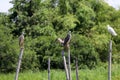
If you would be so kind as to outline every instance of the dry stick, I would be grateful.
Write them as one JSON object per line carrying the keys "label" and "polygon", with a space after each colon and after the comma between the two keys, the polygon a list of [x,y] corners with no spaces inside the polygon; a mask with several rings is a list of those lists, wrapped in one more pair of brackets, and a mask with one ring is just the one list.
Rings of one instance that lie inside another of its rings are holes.
{"label": "dry stick", "polygon": [[16,71],[15,80],[18,80],[18,77],[20,68],[22,57],[24,49],[22,48],[21,47],[20,51],[18,63]]}
{"label": "dry stick", "polygon": [[112,60],[111,62],[112,56],[112,40],[110,40],[109,47],[109,52],[108,65],[108,80],[111,80],[111,66]]}
{"label": "dry stick", "polygon": [[64,63],[65,70],[66,76],[66,80],[70,80],[69,79],[68,71],[66,63],[66,59],[64,55],[64,51],[62,51],[62,55]]}
{"label": "dry stick", "polygon": [[50,80],[50,58],[48,58],[48,80]]}
{"label": "dry stick", "polygon": [[78,58],[76,58],[76,80],[79,80],[78,73]]}
{"label": "dry stick", "polygon": [[71,73],[71,66],[70,62],[71,64],[70,57],[70,47],[68,47],[68,70],[69,76],[69,80],[72,80]]}

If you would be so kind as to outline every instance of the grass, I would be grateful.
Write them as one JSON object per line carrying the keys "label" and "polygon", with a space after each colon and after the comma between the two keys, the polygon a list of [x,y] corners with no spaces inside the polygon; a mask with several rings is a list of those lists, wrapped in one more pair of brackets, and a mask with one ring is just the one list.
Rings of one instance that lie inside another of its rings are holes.
{"label": "grass", "polygon": [[[108,74],[107,68],[102,67],[98,67],[98,68],[90,70],[89,69],[85,69],[79,70],[79,79],[82,80],[107,80],[108,78],[107,72]],[[21,73],[19,75],[19,79],[17,80],[48,80],[47,76],[47,74],[48,76],[47,71],[34,72],[30,71],[25,71],[27,72]],[[60,80],[66,80],[65,76],[65,72],[61,70],[51,70],[51,80],[57,80],[55,79]],[[112,67],[112,80],[120,80],[120,65],[115,65],[113,66]],[[14,80],[14,78],[15,74],[9,73],[7,74],[0,74],[0,80]],[[76,76],[75,71],[76,70],[72,71],[72,80],[76,80]]]}

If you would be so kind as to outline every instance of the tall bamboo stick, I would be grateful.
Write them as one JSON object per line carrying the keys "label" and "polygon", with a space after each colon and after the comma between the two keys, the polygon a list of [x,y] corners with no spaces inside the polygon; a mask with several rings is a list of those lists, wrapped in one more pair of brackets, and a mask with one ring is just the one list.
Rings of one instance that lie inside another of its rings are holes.
{"label": "tall bamboo stick", "polygon": [[48,80],[50,80],[50,58],[48,58]]}
{"label": "tall bamboo stick", "polygon": [[64,53],[64,51],[62,51],[62,55],[64,63],[64,65],[66,76],[66,80],[69,80],[69,76],[67,67],[66,63],[66,59]]}
{"label": "tall bamboo stick", "polygon": [[112,58],[112,40],[110,40],[109,47],[109,52],[108,65],[108,80],[111,80],[111,68],[112,60],[111,62]]}
{"label": "tall bamboo stick", "polygon": [[18,80],[18,77],[20,68],[22,57],[24,49],[25,48],[21,48],[20,51],[18,63],[16,71],[15,79],[13,80]]}
{"label": "tall bamboo stick", "polygon": [[71,67],[70,54],[70,47],[68,47],[68,70],[69,76],[69,80],[72,80],[71,73]]}
{"label": "tall bamboo stick", "polygon": [[76,80],[79,80],[78,73],[78,59],[77,57],[75,61],[76,63]]}

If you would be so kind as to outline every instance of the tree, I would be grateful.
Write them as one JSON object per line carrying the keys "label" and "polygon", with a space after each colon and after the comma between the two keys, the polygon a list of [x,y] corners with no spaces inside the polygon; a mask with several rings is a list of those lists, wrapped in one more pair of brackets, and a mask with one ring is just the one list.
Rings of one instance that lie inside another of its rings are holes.
{"label": "tree", "polygon": [[17,55],[16,53],[18,53],[18,50],[16,44],[17,46],[16,40],[14,40],[12,35],[10,33],[11,30],[5,26],[1,24],[0,25],[0,38],[1,36],[0,40],[1,44],[0,42],[0,53],[1,51],[0,56],[0,66],[1,64],[0,68],[0,72],[10,72],[14,70],[15,68],[15,64],[17,61],[16,62],[17,57],[16,59]]}
{"label": "tree", "polygon": [[99,58],[98,53],[95,49],[94,45],[92,44],[91,40],[84,36],[78,34],[74,34],[73,37],[72,42],[71,40],[72,44],[71,42],[72,52],[71,50],[73,60],[75,60],[75,58],[78,58],[78,63],[79,61],[78,65],[79,63],[80,68],[90,68],[90,69],[96,66],[99,62]]}

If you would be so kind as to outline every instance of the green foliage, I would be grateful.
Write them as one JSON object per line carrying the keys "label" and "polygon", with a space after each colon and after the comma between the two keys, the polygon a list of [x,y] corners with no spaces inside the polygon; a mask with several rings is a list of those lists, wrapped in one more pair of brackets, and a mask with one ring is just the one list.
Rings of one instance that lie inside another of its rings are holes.
{"label": "green foliage", "polygon": [[62,30],[62,31],[66,30],[64,31],[68,30],[67,31],[71,29],[74,29],[75,28],[77,24],[76,23],[80,24],[79,23],[79,21],[75,15],[69,14],[67,14],[63,16],[57,16],[59,17],[55,18],[56,22],[56,28],[54,28],[58,31]]}
{"label": "green foliage", "polygon": [[[108,32],[107,33],[107,28],[103,25],[102,24],[97,26],[96,26],[91,29],[91,32],[94,32],[91,34],[95,34],[93,35],[91,35],[92,42],[96,51],[99,53],[99,57],[101,60],[102,61],[106,61],[107,60],[108,52],[108,45],[109,47],[108,43],[109,45],[110,36]],[[103,34],[104,33],[106,34]],[[99,36],[98,37],[98,35],[99,35]]]}
{"label": "green foliage", "polygon": [[[99,57],[98,59],[98,54],[95,49],[90,39],[89,39],[84,36],[76,34],[77,35],[73,35],[72,39],[73,37],[71,44],[72,48],[71,52],[73,57],[74,56],[77,57],[81,68],[87,68],[85,67],[91,68],[95,67],[98,63]],[[73,40],[74,39],[76,40]]]}
{"label": "green foliage", "polygon": [[16,45],[16,40],[13,40],[13,38],[11,34],[10,33],[10,29],[2,25],[0,25],[0,66],[1,64],[0,68],[0,72],[9,72],[13,71],[15,67],[16,59],[17,54],[15,53],[18,53],[17,46],[16,48],[17,43]]}
{"label": "green foliage", "polygon": [[[90,0],[86,0],[88,1],[82,0],[12,0],[11,3],[13,4],[13,8],[11,8],[9,13],[8,15],[0,13],[0,50],[1,51],[0,56],[1,61],[0,62],[0,72],[10,72],[15,70],[17,63],[19,52],[18,41],[18,37],[21,33],[23,30],[25,33],[25,46],[21,69],[23,70],[27,70],[29,69],[34,70],[39,68],[40,69],[46,69],[47,67],[47,63],[48,57],[50,57],[52,62],[51,63],[51,68],[64,68],[62,61],[61,50],[62,52],[63,47],[56,40],[56,38],[60,37],[60,38],[64,39],[67,33],[67,31],[71,30],[72,32],[72,39],[70,44],[71,54],[71,61],[73,66],[74,64],[74,58],[78,56],[79,62],[79,66],[80,68],[84,68],[86,67],[91,69],[92,68],[96,66],[101,62],[105,62],[107,61],[108,51],[108,45],[110,37],[110,35],[106,29],[106,25],[109,24],[114,28],[118,35],[120,35],[119,23],[120,21],[120,12],[119,10],[117,11],[102,0],[96,0],[98,1]],[[119,47],[120,45],[120,37],[118,36],[113,38],[113,62],[116,63],[120,63],[119,53],[120,49]]]}

